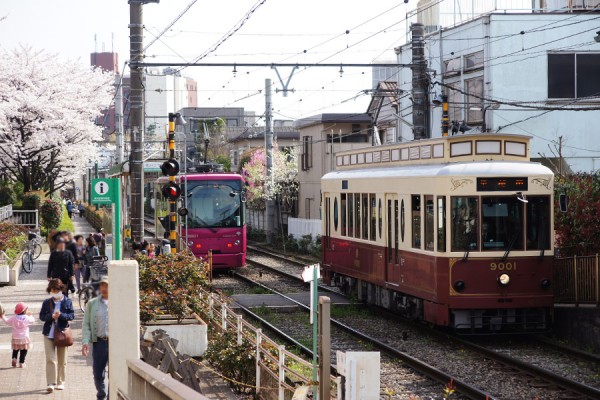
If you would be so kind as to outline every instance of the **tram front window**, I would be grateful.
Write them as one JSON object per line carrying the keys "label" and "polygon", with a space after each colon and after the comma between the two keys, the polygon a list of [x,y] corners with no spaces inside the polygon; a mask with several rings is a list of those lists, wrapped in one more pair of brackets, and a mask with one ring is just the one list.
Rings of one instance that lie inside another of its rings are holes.
{"label": "tram front window", "polygon": [[478,250],[478,198],[474,197],[452,197],[452,251],[457,251]]}
{"label": "tram front window", "polygon": [[523,203],[515,197],[482,197],[482,220],[481,239],[483,251],[504,250],[523,250]]}
{"label": "tram front window", "polygon": [[188,184],[188,221],[190,229],[196,228],[219,227],[240,227],[243,223],[242,204],[240,200],[241,183],[236,181],[204,181],[198,182],[190,181]]}

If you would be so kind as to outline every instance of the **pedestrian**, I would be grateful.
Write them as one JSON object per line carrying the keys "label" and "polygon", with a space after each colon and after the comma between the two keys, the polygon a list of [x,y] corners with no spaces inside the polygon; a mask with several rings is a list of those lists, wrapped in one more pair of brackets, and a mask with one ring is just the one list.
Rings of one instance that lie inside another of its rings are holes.
{"label": "pedestrian", "polygon": [[154,243],[152,243],[149,245],[148,256],[150,259],[154,259],[156,255],[156,248]]}
{"label": "pedestrian", "polygon": [[56,249],[51,254],[49,258],[48,265],[47,277],[49,281],[56,278],[61,280],[65,289],[64,293],[68,298],[68,291],[69,283],[74,280],[74,259],[72,253],[66,249],[66,243],[63,237],[58,237],[56,241]]}
{"label": "pedestrian", "polygon": [[81,219],[84,215],[85,209],[85,207],[83,203],[84,202],[80,202],[78,206],[79,216]]}
{"label": "pedestrian", "polygon": [[87,283],[90,279],[91,271],[91,267],[94,262],[94,257],[99,257],[100,253],[96,243],[91,234],[86,240],[86,246],[84,250],[85,259],[86,265],[84,278]]}
{"label": "pedestrian", "polygon": [[79,293],[81,289],[81,283],[82,277],[85,281],[85,266],[84,249],[85,249],[83,237],[82,235],[75,235],[74,238],[76,250],[76,257],[77,261],[74,266],[74,272],[75,276],[77,293]]}
{"label": "pedestrian", "polygon": [[73,211],[75,207],[74,207],[73,203],[69,201],[67,205],[66,205],[68,216],[71,220],[72,219]]}
{"label": "pedestrian", "polygon": [[106,400],[108,391],[105,383],[106,374],[106,370],[109,360],[108,295],[108,277],[103,276],[99,283],[99,290],[100,296],[92,299],[87,303],[82,329],[82,356],[88,357],[90,344],[93,349],[92,353],[93,363],[93,373],[94,381],[97,392],[97,400]]}
{"label": "pedestrian", "polygon": [[46,359],[46,370],[47,392],[51,393],[55,390],[64,390],[66,374],[67,354],[68,347],[59,347],[55,345],[54,340],[56,330],[63,331],[69,327],[69,321],[74,320],[74,311],[72,301],[64,295],[66,288],[63,282],[58,277],[50,280],[46,291],[52,296],[45,300],[42,305],[39,317],[44,322],[42,333],[45,337],[44,344]]}
{"label": "pedestrian", "polygon": [[8,325],[12,327],[12,338],[11,342],[12,352],[12,368],[17,367],[17,360],[19,368],[25,368],[25,361],[28,350],[30,349],[31,341],[29,336],[30,332],[29,326],[35,323],[35,319],[28,310],[28,306],[24,303],[20,302],[16,304],[14,312],[15,315],[9,318],[6,318],[3,310],[0,314],[0,318]]}
{"label": "pedestrian", "polygon": [[141,245],[141,254],[146,255],[144,256],[149,256],[150,247],[150,243],[145,240],[144,240]]}

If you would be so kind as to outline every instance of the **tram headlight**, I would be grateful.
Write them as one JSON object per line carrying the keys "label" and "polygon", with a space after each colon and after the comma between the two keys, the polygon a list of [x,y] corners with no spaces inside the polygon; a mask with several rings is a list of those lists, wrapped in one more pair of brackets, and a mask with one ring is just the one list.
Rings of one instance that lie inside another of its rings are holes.
{"label": "tram headlight", "polygon": [[465,287],[466,286],[464,281],[460,280],[458,280],[453,283],[453,287],[455,291],[460,292],[464,291]]}
{"label": "tram headlight", "polygon": [[505,273],[501,274],[500,274],[497,279],[499,284],[503,286],[507,286],[510,282],[510,280],[511,280],[509,275]]}
{"label": "tram headlight", "polygon": [[548,289],[551,285],[551,283],[549,279],[545,278],[543,279],[542,279],[540,283],[540,287],[543,289]]}

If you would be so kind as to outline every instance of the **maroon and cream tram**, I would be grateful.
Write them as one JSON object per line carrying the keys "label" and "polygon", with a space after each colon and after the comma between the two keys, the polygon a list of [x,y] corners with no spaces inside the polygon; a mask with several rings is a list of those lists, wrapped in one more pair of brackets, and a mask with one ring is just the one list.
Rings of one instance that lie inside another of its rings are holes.
{"label": "maroon and cream tram", "polygon": [[323,176],[321,184],[323,200],[323,271],[326,281],[331,281],[347,292],[356,294],[359,300],[378,305],[433,324],[470,332],[543,331],[549,328],[553,303],[552,284],[553,234],[553,174],[549,169],[529,160],[529,137],[516,135],[474,134],[433,139],[336,153],[336,170]]}

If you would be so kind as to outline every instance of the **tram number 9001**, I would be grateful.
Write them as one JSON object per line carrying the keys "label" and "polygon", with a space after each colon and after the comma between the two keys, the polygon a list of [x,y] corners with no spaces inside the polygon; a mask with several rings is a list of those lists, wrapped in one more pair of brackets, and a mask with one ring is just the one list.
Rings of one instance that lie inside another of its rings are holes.
{"label": "tram number 9001", "polygon": [[517,268],[517,263],[515,262],[501,262],[497,263],[493,262],[491,263],[490,264],[490,270],[494,271],[498,270],[499,271],[507,271],[516,270]]}

